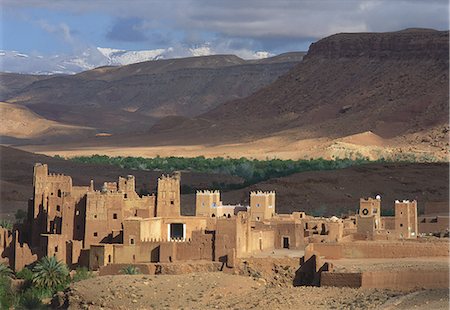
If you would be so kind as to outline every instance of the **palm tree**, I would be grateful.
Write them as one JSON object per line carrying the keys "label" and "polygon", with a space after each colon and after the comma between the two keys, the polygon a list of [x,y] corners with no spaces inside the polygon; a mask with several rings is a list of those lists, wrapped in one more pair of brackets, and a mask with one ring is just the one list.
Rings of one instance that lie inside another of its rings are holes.
{"label": "palm tree", "polygon": [[48,257],[47,256],[39,260],[33,269],[33,276],[32,281],[35,286],[45,288],[46,287],[54,289],[61,285],[67,283],[69,276],[69,271],[67,267],[64,263],[57,260],[56,257]]}

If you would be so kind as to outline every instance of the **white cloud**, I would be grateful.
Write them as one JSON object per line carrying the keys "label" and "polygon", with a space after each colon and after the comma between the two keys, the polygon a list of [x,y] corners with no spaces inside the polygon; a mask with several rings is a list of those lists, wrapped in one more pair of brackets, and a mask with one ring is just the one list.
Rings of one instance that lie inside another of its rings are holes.
{"label": "white cloud", "polygon": [[43,19],[41,19],[36,21],[36,24],[48,33],[55,34],[60,37],[65,41],[71,44],[75,41],[74,40],[71,34],[71,31],[68,25],[64,23],[60,23],[56,25],[48,23],[49,22]]}

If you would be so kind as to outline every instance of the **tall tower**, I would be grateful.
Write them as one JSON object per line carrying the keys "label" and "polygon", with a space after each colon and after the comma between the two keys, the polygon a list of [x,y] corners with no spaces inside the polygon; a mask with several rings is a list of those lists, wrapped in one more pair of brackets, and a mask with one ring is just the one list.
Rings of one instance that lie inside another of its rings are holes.
{"label": "tall tower", "polygon": [[250,219],[253,221],[260,221],[272,218],[275,213],[275,191],[254,191],[250,193]]}
{"label": "tall tower", "polygon": [[357,218],[357,232],[364,235],[369,236],[373,235],[374,231],[381,228],[381,197],[377,196],[375,199],[371,198],[366,199],[362,198],[360,200],[359,212]]}
{"label": "tall tower", "polygon": [[397,200],[395,203],[395,229],[398,233],[400,237],[405,238],[416,238],[418,230],[417,213],[417,201],[404,200],[401,202]]}
{"label": "tall tower", "polygon": [[31,245],[36,246],[39,242],[41,233],[45,233],[66,234],[70,236],[73,231],[70,227],[63,225],[64,218],[68,223],[72,215],[72,211],[64,208],[69,206],[65,196],[69,196],[72,191],[72,177],[59,174],[48,174],[48,165],[38,163],[34,165],[33,183],[34,191],[33,198],[33,202],[29,207],[29,215],[31,230]]}
{"label": "tall tower", "polygon": [[180,208],[180,182],[181,176],[180,172],[174,172],[172,176],[162,175],[158,180],[157,190],[157,194],[156,217],[178,217],[181,215]]}
{"label": "tall tower", "polygon": [[125,199],[130,198],[137,198],[138,196],[135,190],[135,177],[131,175],[129,175],[125,178],[121,177],[119,177],[118,190],[124,193],[124,197]]}
{"label": "tall tower", "polygon": [[220,200],[220,192],[217,190],[212,191],[206,190],[202,191],[197,191],[196,194],[196,216],[203,216],[210,217],[213,213],[211,208],[215,208],[223,204]]}

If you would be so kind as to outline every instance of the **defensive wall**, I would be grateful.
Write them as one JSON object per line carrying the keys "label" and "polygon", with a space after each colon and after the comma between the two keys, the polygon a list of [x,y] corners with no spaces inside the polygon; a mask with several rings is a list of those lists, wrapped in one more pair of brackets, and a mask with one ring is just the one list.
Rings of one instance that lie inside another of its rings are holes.
{"label": "defensive wall", "polygon": [[394,258],[417,257],[428,257],[449,256],[449,246],[448,242],[424,242],[408,241],[398,242],[390,241],[386,242],[354,241],[356,242],[342,243],[312,243],[307,245],[305,249],[305,256],[308,257],[317,253],[323,258],[330,259],[337,259],[346,258],[350,259],[369,258]]}
{"label": "defensive wall", "polygon": [[445,288],[449,288],[449,284],[448,269],[446,273],[442,270],[406,270],[394,271],[391,270],[387,271],[371,271],[352,273],[328,272],[321,272],[320,286],[350,287],[371,289],[370,288],[399,290],[410,290],[420,288],[424,289]]}

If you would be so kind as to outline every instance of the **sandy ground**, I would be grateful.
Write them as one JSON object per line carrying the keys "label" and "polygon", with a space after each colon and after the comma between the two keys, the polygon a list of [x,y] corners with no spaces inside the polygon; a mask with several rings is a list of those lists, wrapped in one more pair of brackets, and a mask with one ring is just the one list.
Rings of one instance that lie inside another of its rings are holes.
{"label": "sandy ground", "polygon": [[217,272],[213,273],[186,274],[182,275],[137,275],[103,276],[79,282],[73,285],[70,305],[69,309],[387,309],[448,309],[449,295],[447,290],[429,290],[410,293],[389,291],[326,287],[285,287],[269,286],[263,281],[242,276],[230,275]]}
{"label": "sandy ground", "polygon": [[110,137],[100,137],[93,141],[76,143],[58,144],[17,146],[27,151],[53,156],[58,155],[65,157],[86,156],[97,154],[112,156],[131,156],[154,157],[159,156],[164,157],[171,156],[194,157],[198,156],[213,157],[231,157],[235,158],[244,157],[253,158],[262,160],[267,158],[294,159],[324,158],[328,159],[337,158],[346,158],[367,157],[373,160],[380,158],[395,158],[404,154],[414,154],[419,159],[424,157],[445,161],[448,155],[446,147],[428,142],[423,144],[419,142],[411,143],[412,138],[390,139],[385,139],[370,132],[365,132],[336,139],[326,138],[303,139],[296,136],[297,132],[287,131],[275,136],[235,143],[198,144],[147,145],[143,142],[138,145],[128,145],[120,140],[116,141],[114,136]]}

